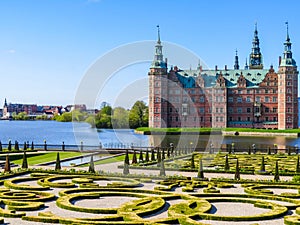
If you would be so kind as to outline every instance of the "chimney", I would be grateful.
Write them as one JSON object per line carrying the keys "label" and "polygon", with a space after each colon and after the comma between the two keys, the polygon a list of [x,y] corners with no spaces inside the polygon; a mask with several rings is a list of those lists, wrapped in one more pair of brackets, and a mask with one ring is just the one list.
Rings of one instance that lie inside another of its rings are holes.
{"label": "chimney", "polygon": [[227,65],[225,65],[225,71],[227,71]]}
{"label": "chimney", "polygon": [[219,70],[218,69],[217,64],[215,67],[215,71]]}
{"label": "chimney", "polygon": [[281,63],[281,56],[279,56],[279,67]]}

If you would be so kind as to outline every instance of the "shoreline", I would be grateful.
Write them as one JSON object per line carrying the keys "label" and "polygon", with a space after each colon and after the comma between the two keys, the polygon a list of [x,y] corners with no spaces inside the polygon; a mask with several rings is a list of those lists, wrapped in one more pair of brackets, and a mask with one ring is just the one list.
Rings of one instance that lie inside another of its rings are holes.
{"label": "shoreline", "polygon": [[198,131],[149,131],[151,130],[145,131],[140,131],[135,129],[133,133],[144,135],[212,135],[233,136],[241,136],[245,137],[250,136],[248,137],[263,136],[267,136],[271,137],[278,136],[283,136],[296,138],[300,136],[300,133],[277,132],[273,132],[247,131],[202,131],[204,132]]}

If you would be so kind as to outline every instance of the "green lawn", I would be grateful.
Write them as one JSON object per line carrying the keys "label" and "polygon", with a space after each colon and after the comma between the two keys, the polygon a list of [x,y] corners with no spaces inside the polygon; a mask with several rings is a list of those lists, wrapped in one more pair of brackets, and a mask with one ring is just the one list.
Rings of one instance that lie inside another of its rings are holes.
{"label": "green lawn", "polygon": [[[117,156],[115,157],[102,160],[94,162],[95,165],[101,165],[105,164],[118,162],[126,160],[125,159],[125,154],[123,155]],[[134,154],[129,154],[130,164],[131,162],[133,155]],[[80,165],[80,167],[85,167],[89,165],[89,163],[85,163],[87,164]],[[137,155],[137,159],[139,159],[139,152]],[[145,159],[146,154],[143,154],[143,155]]]}
{"label": "green lawn", "polygon": [[[37,153],[31,154],[27,153],[27,158],[28,164],[32,166],[37,164],[44,163],[56,160],[57,154],[56,152],[51,152],[47,153]],[[60,155],[60,159],[62,159],[79,156],[84,155],[80,152],[60,152],[59,155]],[[23,153],[16,155],[11,155],[10,157],[12,162],[15,164],[21,165],[23,160]],[[5,156],[1,156],[0,158],[1,160],[5,160]]]}

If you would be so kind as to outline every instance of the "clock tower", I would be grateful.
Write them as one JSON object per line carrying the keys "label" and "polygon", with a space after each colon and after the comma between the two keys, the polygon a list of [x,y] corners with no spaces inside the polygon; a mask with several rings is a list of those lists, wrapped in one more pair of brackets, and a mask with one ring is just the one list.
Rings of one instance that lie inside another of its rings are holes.
{"label": "clock tower", "polygon": [[249,68],[252,69],[263,69],[263,61],[261,51],[260,53],[259,41],[257,28],[257,24],[255,24],[254,39],[253,37],[252,46],[253,44],[252,49],[249,59]]}

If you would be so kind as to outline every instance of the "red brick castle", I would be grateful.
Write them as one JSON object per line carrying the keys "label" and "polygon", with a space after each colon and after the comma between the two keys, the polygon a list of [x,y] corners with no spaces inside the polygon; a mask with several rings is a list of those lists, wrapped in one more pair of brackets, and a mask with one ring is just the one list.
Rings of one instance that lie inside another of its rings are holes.
{"label": "red brick castle", "polygon": [[272,65],[269,69],[264,69],[261,51],[260,51],[257,27],[255,25],[254,37],[252,43],[252,49],[249,59],[249,65],[246,64],[245,68],[240,68],[237,54],[236,53],[234,68],[229,70],[226,65],[224,69],[220,69],[216,66],[214,70],[203,69],[200,62],[196,70],[182,70],[177,67],[171,67],[168,72],[167,60],[163,58],[159,29],[154,59],[150,68],[149,77],[149,127],[155,127],[159,128],[168,127],[212,127],[216,128],[235,127],[261,128],[268,129],[285,129],[298,128],[298,73],[296,63],[292,56],[291,44],[287,26],[287,35],[284,47],[283,57],[279,57],[279,66],[276,72]]}

